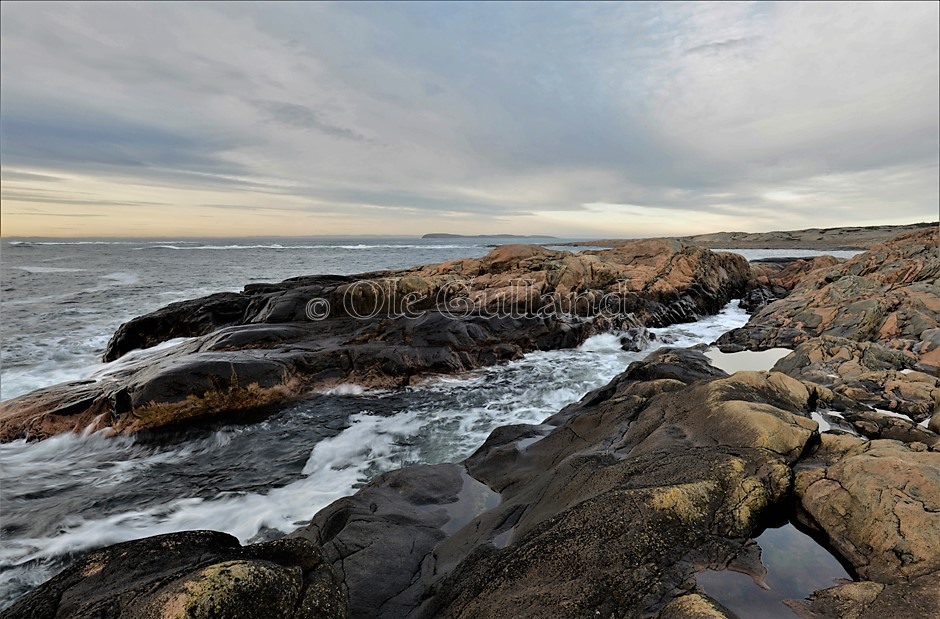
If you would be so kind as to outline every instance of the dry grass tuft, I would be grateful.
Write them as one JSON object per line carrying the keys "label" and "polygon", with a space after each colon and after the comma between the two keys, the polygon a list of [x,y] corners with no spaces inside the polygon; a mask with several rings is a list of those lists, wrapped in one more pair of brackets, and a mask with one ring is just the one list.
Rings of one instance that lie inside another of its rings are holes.
{"label": "dry grass tuft", "polygon": [[243,387],[236,384],[228,388],[208,391],[201,396],[191,395],[179,402],[151,402],[134,410],[116,423],[115,430],[119,433],[130,433],[236,413],[249,412],[285,402],[296,396],[298,384],[292,382],[271,387],[261,387],[256,382]]}

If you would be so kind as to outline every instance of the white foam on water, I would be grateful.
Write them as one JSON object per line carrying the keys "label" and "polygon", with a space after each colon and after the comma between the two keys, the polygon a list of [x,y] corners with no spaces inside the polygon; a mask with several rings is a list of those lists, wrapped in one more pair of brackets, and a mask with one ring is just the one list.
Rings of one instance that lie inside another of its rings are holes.
{"label": "white foam on water", "polygon": [[112,362],[97,364],[88,375],[92,378],[98,380],[114,372],[134,367],[155,357],[160,356],[166,351],[196,339],[179,337],[167,340],[148,348],[132,350]]}
{"label": "white foam on water", "polygon": [[74,245],[78,246],[87,245],[127,245],[138,244],[141,242],[133,241],[11,241],[8,245],[21,246],[63,246]]}
{"label": "white foam on water", "polygon": [[55,267],[33,266],[18,266],[13,268],[34,274],[61,273],[72,273],[85,271],[85,269],[77,268],[63,268]]}
{"label": "white foam on water", "polygon": [[710,344],[716,341],[723,333],[745,325],[750,315],[738,305],[738,301],[733,301],[728,304],[716,315],[704,317],[697,322],[674,325],[669,327],[648,329],[657,336],[657,340],[651,343],[651,347],[666,345],[677,347],[687,347],[702,343]]}
{"label": "white foam on water", "polygon": [[99,279],[103,279],[114,283],[110,285],[131,285],[139,282],[139,275],[135,273],[123,272],[115,272],[99,276]]}
{"label": "white foam on water", "polygon": [[616,353],[621,350],[620,336],[612,333],[604,333],[593,336],[588,339],[581,345],[580,350],[586,352],[609,353]]}
{"label": "white foam on water", "polygon": [[[182,497],[168,500],[166,504],[148,509],[126,511],[101,519],[71,518],[64,522],[59,534],[51,538],[7,540],[0,554],[0,564],[5,568],[23,565],[46,558],[153,535],[193,529],[211,528],[228,532],[246,542],[265,527],[287,532],[297,527],[318,510],[350,492],[359,479],[363,462],[375,464],[385,470],[399,466],[393,445],[400,435],[410,433],[406,419],[393,424],[381,424],[367,415],[354,419],[349,429],[335,437],[317,442],[304,468],[305,478],[264,493],[221,493],[214,498]],[[35,457],[11,452],[23,446],[14,444],[1,455],[5,476],[27,471],[53,457],[63,466],[86,453],[93,446],[100,446],[118,456],[130,458],[126,461],[113,460],[114,467],[108,469],[109,484],[117,484],[130,480],[133,473],[155,464],[187,460],[205,446],[185,445],[172,451],[149,454],[135,450],[133,440],[125,437],[108,439],[98,433],[88,438],[68,435],[41,442],[43,449]],[[69,475],[88,475],[89,471],[76,470]],[[101,446],[100,441],[117,444]]]}
{"label": "white foam on water", "polygon": [[367,390],[359,384],[344,383],[331,388],[319,390],[316,392],[326,395],[361,395]]}
{"label": "white foam on water", "polygon": [[[36,390],[64,382],[86,379],[108,371],[111,366],[100,361],[111,335],[121,322],[121,315],[97,306],[68,305],[59,295],[37,296],[10,301],[3,299],[3,308],[35,305],[51,301],[58,301],[54,320],[74,316],[82,318],[77,327],[60,330],[54,322],[44,338],[9,340],[4,342],[4,354],[0,384],[0,400],[6,400]],[[142,314],[172,302],[204,296],[220,290],[212,288],[193,288],[185,290],[158,291],[147,298],[148,304],[134,309],[128,320],[138,313]],[[101,284],[87,292],[110,291],[117,287],[138,285],[137,273],[115,272],[99,276]],[[148,354],[180,343],[187,340],[178,338],[143,351],[132,351],[117,361],[126,364],[141,353]],[[23,361],[13,365],[8,358],[15,352]],[[228,291],[239,292],[241,287],[231,287]],[[4,338],[9,337],[5,329]]]}
{"label": "white foam on water", "polygon": [[820,413],[813,411],[815,412],[811,412],[811,420],[816,421],[819,427],[818,430],[820,433],[825,432],[830,430],[832,426]]}
{"label": "white foam on water", "polygon": [[104,349],[110,337],[91,326],[72,333],[60,333],[46,339],[32,342],[24,341],[15,343],[25,357],[35,360],[27,365],[12,366],[4,359],[2,378],[0,382],[0,399],[6,400],[32,391],[60,383],[88,378],[89,374],[97,371],[104,367],[96,352]]}

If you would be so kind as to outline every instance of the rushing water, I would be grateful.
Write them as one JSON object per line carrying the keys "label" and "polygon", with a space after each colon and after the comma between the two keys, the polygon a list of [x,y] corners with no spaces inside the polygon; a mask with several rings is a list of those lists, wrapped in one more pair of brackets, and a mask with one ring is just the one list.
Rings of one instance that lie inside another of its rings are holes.
{"label": "rushing water", "polygon": [[[124,437],[61,435],[36,444],[19,441],[0,446],[0,477],[3,545],[0,554],[0,609],[65,566],[77,554],[99,546],[167,532],[205,528],[231,532],[244,542],[271,538],[295,529],[328,503],[351,493],[379,473],[411,464],[457,461],[471,454],[495,427],[515,423],[538,423],[590,390],[604,384],[644,353],[623,352],[614,334],[596,336],[576,350],[533,353],[520,360],[457,377],[439,378],[399,391],[365,391],[351,384],[316,395],[256,424],[224,426],[155,441]],[[110,334],[121,322],[174,300],[242,286],[249,281],[276,280],[307,273],[352,273],[485,254],[487,240],[469,239],[451,243],[396,239],[332,241],[328,243],[137,242],[3,245],[3,398],[92,372]],[[656,330],[658,343],[682,346],[714,341],[720,334],[745,322],[748,316],[733,303],[717,315],[694,323]]]}
{"label": "rushing water", "polygon": [[[3,548],[0,554],[2,596],[8,601],[51,576],[76,553],[103,545],[171,531],[204,528],[227,531],[245,541],[263,539],[293,530],[330,502],[349,494],[378,473],[411,464],[456,461],[468,456],[496,426],[517,423],[538,423],[592,389],[601,386],[645,353],[622,352],[615,334],[594,336],[577,350],[536,352],[520,360],[458,377],[438,378],[417,387],[391,391],[363,391],[353,386],[335,389],[299,403],[262,422],[188,434],[169,442],[146,442],[129,437],[63,435],[38,443],[15,442],[0,446],[0,465],[3,471]],[[684,345],[710,341],[747,318],[733,303],[720,314],[694,324],[656,330],[660,342]]]}

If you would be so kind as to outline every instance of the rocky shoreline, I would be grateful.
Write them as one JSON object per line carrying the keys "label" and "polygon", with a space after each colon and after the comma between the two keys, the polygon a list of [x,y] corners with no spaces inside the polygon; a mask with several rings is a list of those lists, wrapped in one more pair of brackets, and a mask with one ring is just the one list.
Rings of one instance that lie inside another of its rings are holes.
{"label": "rocky shoreline", "polygon": [[[737,570],[761,584],[766,573],[755,538],[772,522],[794,521],[834,551],[855,579],[787,603],[799,617],[925,617],[940,614],[940,301],[940,244],[936,224],[888,240],[845,262],[826,259],[756,264],[675,241],[638,241],[611,250],[569,255],[531,246],[505,246],[484,257],[359,278],[372,282],[392,280],[402,286],[386,305],[422,298],[408,309],[429,312],[420,318],[356,321],[348,314],[321,321],[300,320],[311,296],[338,306],[354,282],[343,278],[304,278],[171,306],[123,326],[109,345],[108,357],[177,337],[193,337],[176,352],[161,351],[101,383],[67,384],[5,402],[0,419],[3,440],[43,437],[95,423],[130,432],[231,415],[244,397],[246,410],[271,406],[332,380],[396,385],[435,372],[456,372],[514,357],[528,350],[575,346],[597,330],[664,325],[718,310],[728,299],[744,296],[753,312],[748,324],[718,340],[723,351],[791,348],[771,370],[724,373],[698,350],[661,348],[541,424],[499,427],[465,462],[393,470],[317,513],[308,524],[282,540],[242,547],[231,537],[211,532],[178,533],[121,544],[90,553],[4,611],[3,617],[283,617],[734,617],[695,580],[703,570]],[[492,317],[484,309],[572,292],[585,296],[575,312],[537,317]],[[462,300],[476,312],[467,320],[449,320],[437,294],[459,278],[473,278]],[[628,300],[618,323],[601,311],[600,300],[613,293]],[[839,415],[851,431],[821,430],[820,415]],[[354,312],[377,306],[376,298],[358,295]],[[237,384],[218,383],[239,362]],[[148,426],[148,406],[167,414]],[[510,285],[524,276],[532,286]]]}
{"label": "rocky shoreline", "polygon": [[[848,250],[865,250],[877,244],[881,244],[901,234],[936,228],[936,222],[925,222],[916,224],[857,227],[817,228],[801,230],[779,231],[760,233],[738,232],[722,232],[669,238],[694,245],[711,249],[778,249],[831,251]],[[567,245],[574,246],[614,247],[630,242],[622,239],[600,239],[596,240],[572,242]]]}
{"label": "rocky shoreline", "polygon": [[130,353],[179,337],[193,338],[183,344],[133,359],[97,381],[65,383],[15,398],[0,404],[0,443],[22,438],[38,440],[63,432],[109,428],[119,434],[227,420],[279,406],[326,387],[350,381],[368,387],[403,386],[431,375],[456,373],[520,357],[525,352],[575,347],[595,333],[615,329],[666,326],[716,312],[731,299],[741,295],[751,270],[741,255],[716,253],[672,241],[639,241],[616,249],[572,254],[529,245],[505,245],[478,259],[465,259],[410,269],[357,275],[301,277],[276,284],[249,284],[242,293],[224,293],[174,304],[126,323],[112,337],[103,360],[116,361]]}

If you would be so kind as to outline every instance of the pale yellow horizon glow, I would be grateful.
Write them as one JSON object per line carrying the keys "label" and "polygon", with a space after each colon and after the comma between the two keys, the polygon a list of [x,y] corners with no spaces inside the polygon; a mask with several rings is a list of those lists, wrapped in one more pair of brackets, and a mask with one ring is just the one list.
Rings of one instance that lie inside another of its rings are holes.
{"label": "pale yellow horizon glow", "polygon": [[[4,197],[0,202],[0,238],[27,237],[73,238],[82,237],[196,237],[297,236],[378,234],[412,236],[433,232],[467,231],[474,226],[473,214],[420,212],[403,208],[387,208],[366,204],[338,205],[290,195],[264,195],[263,202],[257,194],[204,189],[180,188],[103,181],[90,177],[58,174],[55,181],[41,186],[32,181],[2,180],[3,196],[29,194],[29,200]],[[498,217],[491,229],[465,233],[474,234],[509,232],[517,225]],[[343,212],[343,207],[364,210],[371,216],[364,220]],[[16,169],[20,173],[42,175],[40,170]],[[421,216],[421,226],[416,226],[414,216]]]}
{"label": "pale yellow horizon glow", "polygon": [[[568,210],[534,210],[497,216],[322,201],[289,194],[265,194],[192,187],[177,187],[117,181],[73,174],[56,174],[53,181],[3,179],[0,206],[0,237],[96,238],[279,237],[380,235],[413,237],[428,233],[549,235],[572,238],[635,238],[690,235],[726,231],[760,232],[846,225],[886,225],[915,223],[909,215],[848,222],[840,208],[815,209],[807,208],[771,213],[728,204],[710,203],[707,211],[612,203],[587,203]],[[797,207],[801,200],[798,194],[782,191],[773,195]],[[18,169],[14,172],[49,178],[44,170]],[[711,197],[720,201],[734,196],[726,193]],[[828,211],[829,220],[820,215]]]}

